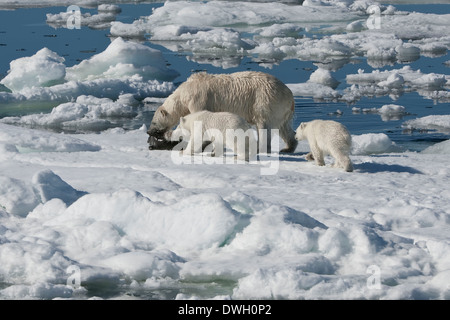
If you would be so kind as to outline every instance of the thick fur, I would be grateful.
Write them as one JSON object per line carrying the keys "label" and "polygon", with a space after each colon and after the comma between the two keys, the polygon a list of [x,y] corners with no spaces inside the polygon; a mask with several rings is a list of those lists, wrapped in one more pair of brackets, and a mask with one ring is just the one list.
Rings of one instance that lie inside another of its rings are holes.
{"label": "thick fur", "polygon": [[324,157],[326,155],[331,155],[336,160],[334,167],[342,168],[346,171],[350,172],[354,170],[349,155],[352,141],[350,134],[345,126],[335,121],[325,120],[315,120],[303,123],[297,128],[295,138],[298,140],[308,140],[311,151],[305,158],[310,161],[314,160],[317,165],[321,166],[325,166]]}
{"label": "thick fur", "polygon": [[[181,118],[179,125],[172,134],[179,136],[183,136],[183,130],[187,130],[190,136],[188,144],[183,153],[190,155],[202,152],[204,143],[211,142],[214,149],[212,154],[215,156],[221,156],[225,146],[234,151],[237,159],[249,161],[256,159],[257,144],[252,127],[248,123],[245,119],[235,114],[227,112],[211,112],[206,110],[193,113]],[[196,121],[198,127],[200,132],[195,133],[195,129]],[[194,142],[194,138],[200,138],[201,141]],[[181,129],[180,133],[176,132]],[[201,134],[200,137],[195,135]]]}
{"label": "thick fur", "polygon": [[294,131],[291,126],[291,122],[294,112],[294,101],[292,92],[288,87],[275,77],[265,73],[248,71],[250,72],[238,72],[230,74],[218,74],[196,73],[191,76],[174,91],[156,111],[148,131],[149,136],[161,136],[165,132],[172,129],[178,122],[180,118],[188,114],[204,110],[215,112],[231,112],[243,117],[248,123],[255,125],[257,129],[268,129],[267,141],[267,151],[270,152],[270,129],[279,129],[279,134],[286,144],[286,148],[280,152],[293,152],[297,145]]}

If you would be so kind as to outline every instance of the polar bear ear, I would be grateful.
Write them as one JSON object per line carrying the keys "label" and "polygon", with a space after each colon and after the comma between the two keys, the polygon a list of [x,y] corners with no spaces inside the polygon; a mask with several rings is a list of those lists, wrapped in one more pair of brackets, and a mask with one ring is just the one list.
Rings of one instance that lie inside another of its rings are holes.
{"label": "polar bear ear", "polygon": [[184,124],[186,121],[185,117],[180,117],[180,123]]}
{"label": "polar bear ear", "polygon": [[300,127],[302,130],[306,127],[306,123],[304,122],[303,121],[300,125]]}
{"label": "polar bear ear", "polygon": [[168,112],[164,109],[161,109],[161,114],[163,117],[167,117],[168,116]]}

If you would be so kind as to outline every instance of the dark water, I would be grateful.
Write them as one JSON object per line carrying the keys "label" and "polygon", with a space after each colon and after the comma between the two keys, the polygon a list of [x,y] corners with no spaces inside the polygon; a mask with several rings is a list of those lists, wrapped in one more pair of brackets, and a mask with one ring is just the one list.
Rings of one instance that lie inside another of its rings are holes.
{"label": "dark water", "polygon": [[[340,121],[347,126],[352,134],[375,133],[385,133],[396,143],[409,150],[419,151],[430,145],[450,138],[449,134],[430,132],[404,132],[401,125],[406,120],[429,115],[443,115],[450,114],[450,103],[438,103],[424,98],[416,92],[402,94],[396,101],[387,96],[372,98],[365,97],[351,105],[341,102],[323,102],[303,97],[296,97],[296,111],[293,125],[295,129],[300,122],[315,119],[332,119]],[[53,28],[46,24],[46,14],[66,11],[66,7],[52,7],[48,8],[39,8],[19,9],[11,11],[0,11],[0,78],[4,77],[9,69],[10,61],[26,56],[31,56],[44,46],[64,57],[66,66],[70,67],[104,50],[110,43],[109,28],[100,30],[83,27],[79,30],[70,30],[63,28]],[[162,51],[170,67],[182,75],[174,81],[183,82],[194,70],[205,70],[212,73],[227,73],[246,70],[264,71],[273,74],[286,83],[299,83],[307,81],[313,71],[317,69],[313,61],[285,60],[269,69],[265,68],[248,57],[242,58],[240,65],[236,67],[225,69],[206,63],[200,63],[189,60],[191,53],[173,52],[156,43],[144,42],[145,44]],[[450,59],[450,53],[442,56],[430,58],[421,56],[418,60],[407,64],[395,64],[378,69],[382,71],[401,68],[408,64],[414,70],[420,70],[424,73],[450,74],[450,68],[443,64]],[[115,18],[119,21],[131,23],[137,18],[150,15],[153,8],[164,5],[161,2],[151,4],[133,4],[119,5],[123,11]],[[379,108],[385,104],[396,104],[404,106],[410,114],[400,118],[387,121],[377,114],[357,113],[352,112],[352,108]],[[361,68],[367,73],[374,70],[363,57],[345,64],[332,74],[340,83],[336,90],[344,90],[348,85],[345,80],[346,74],[355,74]],[[431,5],[394,5],[399,10],[442,14],[449,13],[450,5]],[[3,108],[0,104],[0,117],[11,115],[45,112],[50,112],[53,105],[43,105],[31,108]],[[152,113],[144,112],[136,119],[130,119],[118,124],[127,128],[135,128],[150,121]],[[82,8],[83,13],[90,12],[95,15],[98,10]]]}

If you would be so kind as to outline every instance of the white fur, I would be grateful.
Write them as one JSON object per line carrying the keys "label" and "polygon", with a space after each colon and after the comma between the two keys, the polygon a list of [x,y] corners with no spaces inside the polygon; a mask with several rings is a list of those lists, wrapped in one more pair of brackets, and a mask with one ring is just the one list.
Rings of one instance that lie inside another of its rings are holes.
{"label": "white fur", "polygon": [[[192,154],[202,152],[202,148],[203,142],[211,142],[214,148],[213,154],[216,156],[222,155],[225,146],[234,151],[238,160],[244,160],[255,159],[256,156],[257,144],[252,128],[243,118],[235,114],[227,112],[220,112],[200,111],[181,117],[179,125],[173,134],[177,136],[182,136],[182,130],[188,130],[190,137],[189,142],[184,151],[184,154]],[[200,139],[198,142],[193,139]],[[181,130],[181,133],[176,131]],[[195,132],[196,129],[200,132]]]}
{"label": "white fur", "polygon": [[336,161],[334,165],[336,167],[342,168],[349,172],[353,171],[352,163],[349,157],[351,146],[351,136],[346,127],[343,125],[335,121],[325,120],[315,120],[303,123],[297,128],[295,138],[298,140],[308,140],[311,151],[306,157],[309,160],[315,160],[316,165],[325,166],[324,157],[326,155],[331,155]]}
{"label": "white fur", "polygon": [[[286,144],[286,148],[281,152],[293,152],[296,147],[295,133],[291,126],[291,122],[294,112],[294,101],[292,92],[288,87],[275,77],[266,73],[249,71],[229,74],[218,74],[196,73],[191,76],[174,91],[156,111],[148,132],[151,136],[154,132],[171,130],[177,123],[180,117],[202,110],[208,110],[214,112],[231,112],[239,115],[258,129],[279,129],[279,134]],[[267,151],[270,152],[270,130],[267,139]]]}

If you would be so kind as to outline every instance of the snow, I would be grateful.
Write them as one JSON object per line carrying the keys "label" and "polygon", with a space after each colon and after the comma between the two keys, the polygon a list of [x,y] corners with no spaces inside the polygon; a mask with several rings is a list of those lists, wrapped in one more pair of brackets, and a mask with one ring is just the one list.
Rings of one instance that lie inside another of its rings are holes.
{"label": "snow", "polygon": [[[5,284],[0,291],[1,297],[17,299],[88,298],[90,285],[104,283],[131,292],[158,288],[159,298],[205,298],[262,299],[273,298],[296,299],[366,299],[449,298],[448,285],[439,280],[446,277],[449,265],[445,257],[450,245],[448,238],[449,193],[447,183],[450,174],[447,143],[422,153],[399,152],[385,134],[365,134],[353,137],[352,159],[356,170],[350,174],[330,166],[331,158],[326,159],[327,167],[318,167],[304,159],[303,151],[278,158],[279,169],[274,176],[260,175],[263,164],[177,164],[171,161],[171,151],[147,151],[145,127],[132,131],[113,129],[97,134],[62,134],[1,124],[0,133],[2,149],[0,167],[0,278]],[[80,267],[81,284],[77,287],[64,285],[70,275],[65,271],[72,265]],[[375,289],[367,285],[369,267],[374,265],[381,270],[380,287]],[[164,293],[164,287],[175,293]]]}

